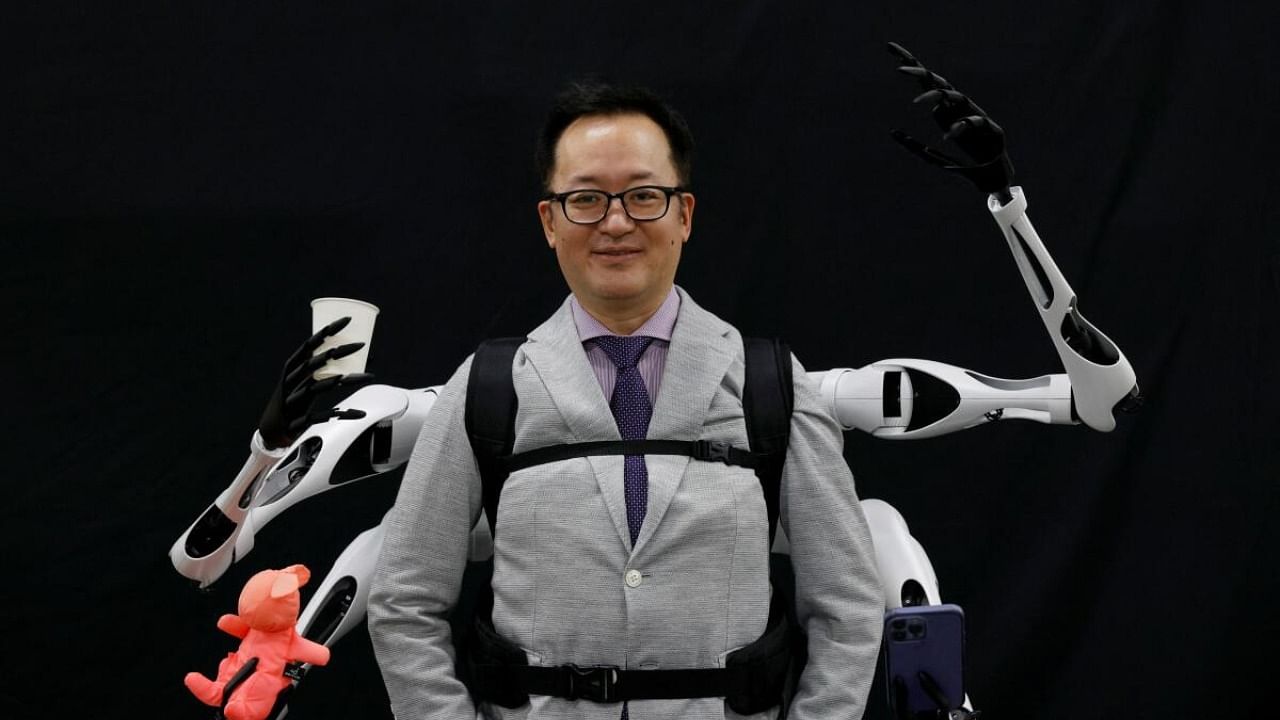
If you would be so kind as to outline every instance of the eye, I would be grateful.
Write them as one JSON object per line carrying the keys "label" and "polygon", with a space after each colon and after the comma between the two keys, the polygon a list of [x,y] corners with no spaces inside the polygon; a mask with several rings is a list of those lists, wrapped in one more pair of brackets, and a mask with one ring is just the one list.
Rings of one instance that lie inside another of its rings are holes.
{"label": "eye", "polygon": [[628,193],[628,201],[638,203],[649,203],[660,202],[664,197],[664,193],[657,188],[641,187],[633,190]]}
{"label": "eye", "polygon": [[577,192],[569,194],[566,198],[566,202],[570,205],[577,207],[588,207],[599,204],[603,201],[603,194],[596,192],[585,191],[583,192]]}

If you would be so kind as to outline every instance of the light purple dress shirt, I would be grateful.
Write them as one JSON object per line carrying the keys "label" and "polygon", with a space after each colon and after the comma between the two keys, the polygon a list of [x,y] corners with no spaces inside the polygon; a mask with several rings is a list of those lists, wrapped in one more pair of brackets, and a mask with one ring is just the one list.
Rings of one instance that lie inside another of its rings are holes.
{"label": "light purple dress shirt", "polygon": [[[640,357],[637,366],[645,385],[651,405],[655,404],[672,334],[680,306],[680,298],[673,287],[660,307],[648,320],[633,332],[632,336],[646,336],[655,338]],[[580,306],[576,298],[571,296],[570,305],[580,341],[584,343],[587,358],[607,401],[611,399],[616,381],[617,368],[603,350],[588,341],[596,337],[616,335]]]}

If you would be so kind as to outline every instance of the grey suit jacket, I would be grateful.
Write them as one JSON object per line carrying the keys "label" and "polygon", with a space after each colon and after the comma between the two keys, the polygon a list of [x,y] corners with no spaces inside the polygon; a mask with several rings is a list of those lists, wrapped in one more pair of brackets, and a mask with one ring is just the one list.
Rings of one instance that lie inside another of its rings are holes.
{"label": "grey suit jacket", "polygon": [[[510,475],[502,491],[495,543],[493,624],[502,635],[524,649],[531,665],[613,665],[636,669],[722,667],[728,653],[758,638],[766,627],[770,595],[765,502],[753,471],[674,456],[648,456],[648,510],[634,548],[629,541],[623,487],[623,461],[621,456],[578,458],[523,469]],[[397,719],[474,718],[478,714],[455,673],[447,614],[458,597],[472,527],[481,515],[481,483],[462,419],[470,359],[450,379],[421,433],[394,506],[384,522],[386,533],[368,604],[370,633]],[[883,605],[869,535],[843,455],[841,430],[820,404],[796,362],[795,405],[789,451],[781,485],[780,520],[791,546],[799,617],[809,637],[809,659],[790,713],[796,719],[860,718],[877,659]],[[742,342],[737,330],[698,306],[680,289],[682,301],[648,435],[652,439],[717,439],[747,446],[741,399],[744,370]],[[620,439],[608,403],[587,361],[567,301],[515,354],[512,373],[519,401],[515,452],[558,443]],[[617,719],[621,706],[532,695],[530,704],[515,710],[484,706],[483,715],[496,718]],[[684,700],[631,700],[631,719],[678,718],[716,720],[739,717],[715,697]],[[643,576],[634,588],[623,580],[632,568]]]}

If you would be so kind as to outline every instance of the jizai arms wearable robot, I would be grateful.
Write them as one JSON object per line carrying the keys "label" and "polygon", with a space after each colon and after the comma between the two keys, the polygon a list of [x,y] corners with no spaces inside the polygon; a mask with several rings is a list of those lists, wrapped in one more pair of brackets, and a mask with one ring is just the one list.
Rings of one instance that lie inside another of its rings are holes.
{"label": "jizai arms wearable robot", "polygon": [[[1003,131],[984,111],[898,45],[889,48],[901,61],[900,71],[916,79],[925,90],[915,101],[930,104],[935,121],[966,157],[951,157],[895,129],[892,137],[923,160],[967,179],[987,195],[987,207],[1000,229],[1066,372],[1026,379],[1002,379],[931,360],[894,358],[857,368],[839,368],[807,374],[842,427],[892,441],[929,438],[1000,420],[1029,420],[1049,424],[1082,424],[1104,433],[1115,428],[1115,410],[1134,411],[1140,403],[1135,373],[1117,345],[1080,315],[1074,293],[1030,223],[1023,189],[1009,186],[1014,172],[1005,150]],[[440,386],[409,390],[382,384],[368,384],[369,375],[348,375],[315,381],[311,374],[329,360],[354,352],[359,345],[344,345],[312,356],[322,341],[346,324],[342,320],[318,332],[289,359],[251,443],[251,454],[236,478],[176,541],[169,552],[176,570],[205,588],[253,550],[255,534],[283,512],[313,495],[400,468],[407,462],[423,423],[427,421]],[[362,621],[382,535],[378,526],[359,534],[338,558],[299,616],[298,633],[313,641],[330,646]],[[935,572],[923,547],[912,537],[900,512],[882,500],[868,499],[861,502],[873,537],[886,610],[942,603]],[[365,385],[332,408],[310,409],[314,396],[337,385]],[[488,523],[482,519],[472,533],[471,558],[480,561],[493,553]],[[775,551],[786,552],[786,535],[779,533]],[[967,704],[955,717],[966,717]]]}

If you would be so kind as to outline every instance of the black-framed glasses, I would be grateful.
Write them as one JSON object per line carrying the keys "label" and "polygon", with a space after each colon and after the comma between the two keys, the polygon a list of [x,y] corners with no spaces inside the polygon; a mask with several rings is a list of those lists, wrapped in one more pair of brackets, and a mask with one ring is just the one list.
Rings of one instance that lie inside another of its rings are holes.
{"label": "black-framed glasses", "polygon": [[672,195],[687,191],[681,186],[670,186],[645,185],[629,188],[616,194],[596,189],[573,190],[561,193],[549,193],[543,199],[558,201],[567,219],[576,224],[589,225],[597,223],[605,218],[614,198],[619,198],[626,215],[634,221],[652,221],[660,219],[667,214]]}

